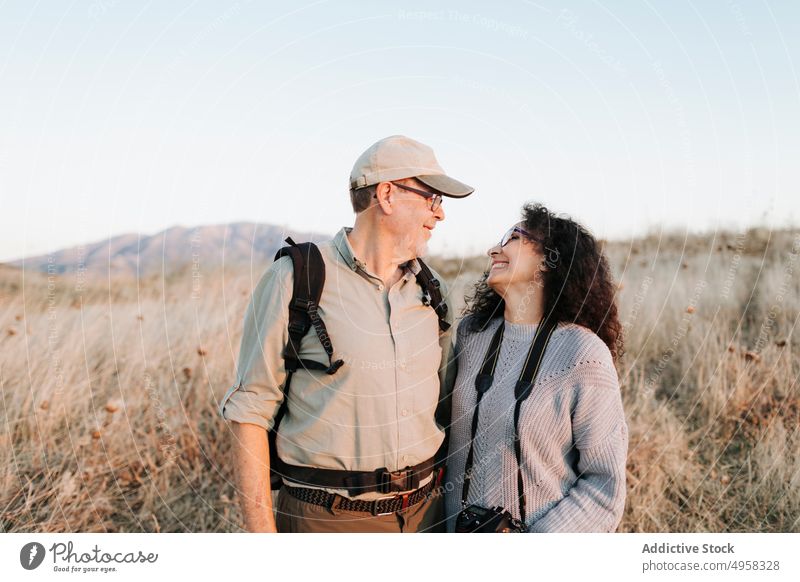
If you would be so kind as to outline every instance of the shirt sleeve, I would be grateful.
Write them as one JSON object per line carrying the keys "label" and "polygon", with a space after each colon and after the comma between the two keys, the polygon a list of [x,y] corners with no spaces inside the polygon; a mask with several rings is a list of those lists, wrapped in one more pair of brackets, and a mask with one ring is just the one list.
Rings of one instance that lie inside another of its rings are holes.
{"label": "shirt sleeve", "polygon": [[271,429],[278,409],[283,399],[283,387],[286,377],[282,352],[288,340],[288,306],[292,293],[293,266],[290,258],[282,257],[268,268],[255,289],[245,314],[237,371],[236,383],[228,391],[220,402],[219,411],[223,418],[241,423],[254,424],[267,430]]}
{"label": "shirt sleeve", "polygon": [[628,445],[628,430],[623,411],[617,375],[612,363],[611,369],[604,365],[590,366],[591,370],[582,370],[586,374],[576,386],[576,399],[572,414],[574,445],[578,451],[577,480],[561,501],[531,525],[530,531],[538,532],[613,532],[620,523],[624,509],[626,490],[626,461]]}

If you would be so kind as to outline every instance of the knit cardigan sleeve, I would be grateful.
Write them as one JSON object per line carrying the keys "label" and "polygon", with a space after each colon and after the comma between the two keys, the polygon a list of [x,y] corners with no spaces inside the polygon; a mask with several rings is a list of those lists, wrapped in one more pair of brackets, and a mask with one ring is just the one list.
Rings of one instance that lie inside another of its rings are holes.
{"label": "knit cardigan sleeve", "polygon": [[617,374],[609,358],[609,362],[588,362],[575,368],[576,379],[572,386],[573,396],[571,415],[574,446],[578,451],[577,478],[563,498],[553,507],[530,526],[531,532],[613,532],[620,523],[624,509],[626,490],[626,460],[628,445],[628,431],[623,411]]}

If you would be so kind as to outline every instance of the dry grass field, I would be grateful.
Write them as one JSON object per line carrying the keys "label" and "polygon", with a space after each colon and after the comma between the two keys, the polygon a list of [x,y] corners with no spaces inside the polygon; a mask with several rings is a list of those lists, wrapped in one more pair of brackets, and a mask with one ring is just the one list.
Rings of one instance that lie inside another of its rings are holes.
{"label": "dry grass field", "polygon": [[[156,276],[142,281],[90,280],[78,275],[46,276],[0,267],[0,532],[240,531],[238,497],[231,478],[229,431],[216,412],[217,402],[233,380],[243,314],[260,272],[203,271],[200,264],[163,280]],[[800,232],[755,230],[703,236],[654,236],[605,246],[619,282],[619,301],[626,332],[626,353],[619,367],[630,431],[627,505],[620,531],[800,532],[800,352],[792,337],[800,312]],[[433,261],[450,283],[454,301],[461,307],[464,293],[479,275],[484,259]]]}

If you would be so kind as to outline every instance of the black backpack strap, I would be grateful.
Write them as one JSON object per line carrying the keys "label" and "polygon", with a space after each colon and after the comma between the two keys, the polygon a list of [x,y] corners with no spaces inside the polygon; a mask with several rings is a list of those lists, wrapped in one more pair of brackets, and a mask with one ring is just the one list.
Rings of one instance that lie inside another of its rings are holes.
{"label": "black backpack strap", "polygon": [[[342,360],[333,361],[333,346],[325,325],[317,312],[325,281],[325,265],[318,247],[310,242],[297,244],[289,237],[285,240],[290,245],[279,250],[275,257],[276,261],[282,257],[289,256],[293,262],[294,272],[293,294],[289,306],[288,340],[282,355],[287,372],[295,372],[301,366],[307,369],[323,371],[329,374],[335,373],[343,364]],[[300,359],[300,343],[313,325],[316,333],[328,357],[328,366],[315,361]]]}
{"label": "black backpack strap", "polygon": [[[322,371],[332,375],[344,364],[342,360],[333,361],[333,346],[324,323],[318,314],[318,308],[325,282],[325,265],[318,247],[310,242],[297,244],[289,236],[286,240],[289,246],[284,247],[277,252],[274,260],[287,256],[292,260],[294,273],[293,282],[293,293],[289,305],[288,341],[282,353],[287,374],[283,389],[284,397],[275,417],[273,427],[268,434],[271,469],[270,473],[271,489],[276,490],[282,486],[282,477],[286,471],[286,465],[278,458],[276,442],[278,429],[287,409],[292,376],[301,367],[305,369]],[[319,362],[300,358],[300,343],[313,325],[316,333],[328,357],[329,362],[327,366]]]}
{"label": "black backpack strap", "polygon": [[434,277],[430,269],[421,259],[417,258],[417,262],[420,268],[419,272],[416,275],[416,280],[423,290],[424,294],[424,303],[431,306],[435,311],[438,317],[440,330],[444,332],[450,328],[450,324],[445,320],[448,312],[448,307],[442,295],[440,282]]}
{"label": "black backpack strap", "polygon": [[[416,258],[420,269],[416,276],[416,280],[423,291],[423,303],[432,307],[437,315],[440,331],[445,332],[452,326],[447,320],[448,308],[441,291],[441,285],[432,272],[422,259]],[[449,444],[449,422],[439,422],[445,429],[445,438],[435,456],[436,460],[437,479],[438,483],[443,479]],[[439,414],[437,414],[437,421],[440,421]]]}

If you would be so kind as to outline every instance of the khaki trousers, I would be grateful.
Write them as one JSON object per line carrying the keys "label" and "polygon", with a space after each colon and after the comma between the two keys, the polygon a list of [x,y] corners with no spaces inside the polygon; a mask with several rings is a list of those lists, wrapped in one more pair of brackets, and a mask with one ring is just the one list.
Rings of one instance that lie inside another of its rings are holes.
{"label": "khaki trousers", "polygon": [[393,514],[374,516],[369,513],[347,511],[339,509],[331,509],[301,501],[283,490],[277,493],[276,508],[276,523],[278,531],[282,533],[352,533],[361,532],[386,533],[445,532],[443,501],[443,495],[435,489],[424,501]]}

